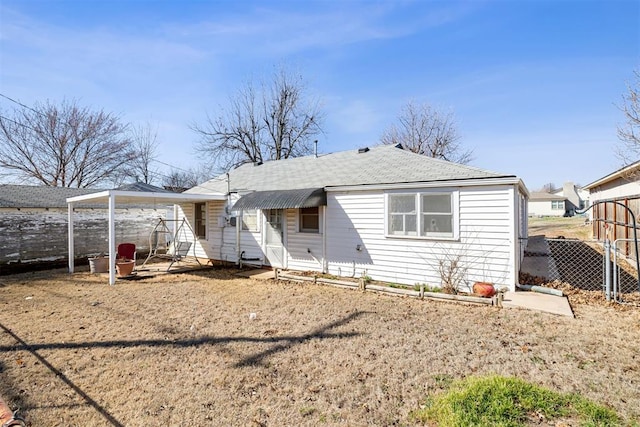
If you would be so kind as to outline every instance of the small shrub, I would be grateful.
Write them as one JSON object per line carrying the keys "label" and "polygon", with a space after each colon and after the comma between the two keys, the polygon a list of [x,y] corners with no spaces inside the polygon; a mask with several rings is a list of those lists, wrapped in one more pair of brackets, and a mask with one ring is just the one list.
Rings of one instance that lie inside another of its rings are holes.
{"label": "small shrub", "polygon": [[416,283],[413,288],[413,290],[417,291],[421,291],[420,290],[421,285],[424,285],[424,292],[438,293],[442,292],[442,288],[439,287],[434,285],[435,286],[427,285],[429,284]]}

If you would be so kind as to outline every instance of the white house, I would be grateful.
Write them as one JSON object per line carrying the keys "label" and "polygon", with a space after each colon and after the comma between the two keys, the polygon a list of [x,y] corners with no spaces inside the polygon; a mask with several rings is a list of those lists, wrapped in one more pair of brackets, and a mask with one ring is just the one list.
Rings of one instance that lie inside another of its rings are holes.
{"label": "white house", "polygon": [[566,197],[546,192],[531,192],[528,203],[528,212],[529,216],[543,217],[546,216],[554,216],[561,217],[565,215],[566,209],[568,202]]}
{"label": "white house", "polygon": [[398,145],[377,147],[253,164],[246,164],[182,193],[184,197],[211,194],[211,200],[194,203],[179,203],[178,211],[193,224],[198,256],[212,260],[249,263],[283,269],[323,272],[341,276],[368,276],[376,280],[412,285],[417,283],[442,284],[442,270],[455,269],[469,287],[475,281],[490,281],[514,290],[527,238],[527,189],[518,177],[430,158],[409,152]]}
{"label": "white house", "polygon": [[576,215],[576,211],[582,210],[589,206],[589,191],[576,185],[572,182],[564,182],[563,187],[552,192],[553,194],[564,197],[566,199],[565,208],[565,212],[570,216]]}

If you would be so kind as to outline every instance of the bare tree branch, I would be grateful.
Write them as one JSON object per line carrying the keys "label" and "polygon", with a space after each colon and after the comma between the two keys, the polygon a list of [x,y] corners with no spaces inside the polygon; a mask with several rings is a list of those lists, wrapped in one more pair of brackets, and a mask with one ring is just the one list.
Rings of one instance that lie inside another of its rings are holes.
{"label": "bare tree branch", "polygon": [[305,155],[313,151],[313,137],[322,131],[321,126],[322,119],[318,102],[307,98],[302,78],[280,68],[268,83],[262,83],[260,93],[256,92],[253,83],[246,83],[229,101],[228,110],[222,110],[217,118],[208,117],[204,125],[193,125],[192,129],[201,136],[197,149],[213,157],[212,162],[219,171],[226,171],[247,162],[262,162],[266,160],[276,160]]}
{"label": "bare tree branch", "polygon": [[48,186],[60,186],[84,188],[107,182],[131,161],[133,154],[129,146],[130,142],[126,135],[126,126],[121,124],[118,117],[101,111],[92,111],[85,107],[79,107],[75,101],[63,101],[59,106],[49,102],[35,105],[32,109],[14,109],[11,118],[0,115],[0,168],[11,171],[23,179],[39,182]]}
{"label": "bare tree branch", "polygon": [[623,104],[618,108],[623,112],[625,119],[625,124],[622,126],[618,126],[618,136],[620,143],[616,148],[616,154],[623,162],[626,165],[636,162],[640,157],[640,69],[633,72],[635,80],[627,85],[628,92],[623,97]]}
{"label": "bare tree branch", "polygon": [[416,153],[431,157],[438,158],[458,163],[467,164],[473,159],[471,150],[466,150],[459,142],[460,137],[457,132],[456,125],[453,113],[443,113],[426,104],[417,104],[411,101],[403,107],[397,125],[391,125],[383,134],[380,141],[384,144],[402,144],[404,148]]}
{"label": "bare tree branch", "polygon": [[153,183],[158,171],[152,167],[152,163],[157,159],[158,142],[157,138],[158,132],[158,126],[153,126],[150,122],[143,125],[133,126],[131,130],[132,148],[135,153],[130,166],[127,172],[127,176],[132,177],[139,181],[149,184]]}

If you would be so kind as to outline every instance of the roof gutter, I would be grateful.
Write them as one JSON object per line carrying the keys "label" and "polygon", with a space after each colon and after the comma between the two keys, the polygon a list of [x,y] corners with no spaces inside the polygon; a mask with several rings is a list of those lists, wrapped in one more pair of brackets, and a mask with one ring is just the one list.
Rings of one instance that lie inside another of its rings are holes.
{"label": "roof gutter", "polygon": [[517,185],[523,194],[528,198],[530,194],[523,181],[519,178],[515,176],[508,176],[504,177],[496,177],[453,180],[408,182],[402,183],[378,184],[346,185],[348,186],[329,186],[325,187],[325,191],[329,192],[344,191],[381,190],[390,190],[410,188],[433,188],[471,186],[504,185]]}
{"label": "roof gutter", "polygon": [[640,168],[640,162],[637,162],[618,170],[587,185],[581,188],[588,190],[590,190],[594,188],[604,184],[618,178],[624,177],[626,175],[631,173],[635,170]]}

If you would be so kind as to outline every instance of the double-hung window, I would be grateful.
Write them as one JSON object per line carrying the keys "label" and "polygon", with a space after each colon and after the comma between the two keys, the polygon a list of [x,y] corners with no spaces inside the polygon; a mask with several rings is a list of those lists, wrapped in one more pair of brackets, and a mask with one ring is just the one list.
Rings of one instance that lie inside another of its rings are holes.
{"label": "double-hung window", "polygon": [[320,232],[320,207],[310,207],[308,208],[300,208],[299,213],[299,232],[316,233]]}
{"label": "double-hung window", "polygon": [[254,209],[252,210],[246,210],[242,211],[242,230],[249,231],[258,231],[258,211]]}
{"label": "double-hung window", "polygon": [[206,203],[195,203],[194,207],[195,233],[199,239],[206,239],[206,214],[207,212],[206,207]]}
{"label": "double-hung window", "polygon": [[390,235],[404,235],[417,236],[417,202],[415,194],[391,194],[388,196],[389,218],[389,226],[388,230]]}
{"label": "double-hung window", "polygon": [[419,195],[421,204],[421,236],[427,237],[444,238],[449,238],[453,237],[453,220],[452,197],[452,193],[437,193],[433,194],[425,193]]}
{"label": "double-hung window", "polygon": [[422,238],[445,239],[451,239],[456,238],[457,216],[455,208],[456,202],[456,192],[414,192],[410,193],[387,193],[387,236],[406,236]]}
{"label": "double-hung window", "polygon": [[562,200],[558,201],[552,201],[552,210],[564,210],[564,201]]}

